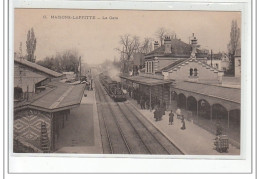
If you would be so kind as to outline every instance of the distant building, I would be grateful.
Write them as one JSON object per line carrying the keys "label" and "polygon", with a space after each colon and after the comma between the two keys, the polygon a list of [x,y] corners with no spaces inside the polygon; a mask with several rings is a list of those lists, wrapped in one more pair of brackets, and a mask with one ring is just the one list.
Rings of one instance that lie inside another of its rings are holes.
{"label": "distant building", "polygon": [[133,74],[135,75],[139,74],[139,69],[140,69],[144,68],[145,62],[145,57],[144,59],[145,54],[143,53],[137,52],[139,53],[134,53],[133,56]]}
{"label": "distant building", "polygon": [[44,81],[60,80],[61,79],[63,75],[54,71],[44,67],[35,63],[33,63],[22,58],[15,58],[14,61],[14,87],[18,87],[22,89],[23,93],[26,93],[31,95],[36,92],[36,85],[37,87],[42,86],[37,83],[43,83],[44,85]]}
{"label": "distant building", "polygon": [[226,71],[229,69],[230,61],[230,60],[227,54],[223,53],[219,53],[215,54],[212,54],[212,60],[211,57],[210,53],[207,60],[207,64],[217,69],[225,72]]}
{"label": "distant building", "polygon": [[155,42],[154,47],[154,51],[151,52],[145,55],[145,67],[143,71],[151,76],[161,75],[162,69],[166,68],[166,67],[175,63],[181,60],[187,59],[191,57],[196,57],[198,61],[199,60],[203,60],[207,59],[208,54],[203,50],[198,49],[197,40],[193,33],[193,37],[190,44],[187,44],[179,39],[174,38],[174,39],[169,38],[171,37],[166,37],[164,40],[164,45],[163,45],[159,47],[159,46],[158,42]]}
{"label": "distant building", "polygon": [[235,70],[234,68],[235,72],[235,77],[240,77],[241,75],[241,48],[237,50],[236,49],[234,62]]}
{"label": "distant building", "polygon": [[76,78],[76,74],[73,72],[62,72],[63,76],[68,79],[75,79]]}

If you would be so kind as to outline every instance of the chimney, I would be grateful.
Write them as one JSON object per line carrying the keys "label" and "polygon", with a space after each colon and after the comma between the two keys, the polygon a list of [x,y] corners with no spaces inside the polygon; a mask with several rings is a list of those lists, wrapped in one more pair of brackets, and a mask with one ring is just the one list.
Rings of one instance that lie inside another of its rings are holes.
{"label": "chimney", "polygon": [[172,53],[171,50],[171,38],[168,36],[166,36],[164,40],[165,52],[163,53],[167,54]]}
{"label": "chimney", "polygon": [[154,44],[154,49],[156,49],[160,46],[159,45],[158,41],[155,41]]}
{"label": "chimney", "polygon": [[192,52],[191,53],[191,58],[195,58],[196,56],[197,50],[196,52],[197,48],[197,40],[195,36],[194,37],[194,32],[193,35],[191,39]]}

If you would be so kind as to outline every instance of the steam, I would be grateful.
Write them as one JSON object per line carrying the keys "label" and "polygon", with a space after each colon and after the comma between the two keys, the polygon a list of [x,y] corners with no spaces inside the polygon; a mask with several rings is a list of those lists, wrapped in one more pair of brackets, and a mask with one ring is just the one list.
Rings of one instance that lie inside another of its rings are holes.
{"label": "steam", "polygon": [[120,82],[120,76],[119,78],[120,70],[118,68],[111,64],[111,65],[108,66],[107,71],[108,77],[109,75],[111,79],[115,81]]}

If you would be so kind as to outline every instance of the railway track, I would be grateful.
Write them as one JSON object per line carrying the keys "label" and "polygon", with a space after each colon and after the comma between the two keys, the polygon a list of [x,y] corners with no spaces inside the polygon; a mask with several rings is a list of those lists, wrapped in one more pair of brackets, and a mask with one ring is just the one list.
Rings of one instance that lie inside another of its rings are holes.
{"label": "railway track", "polygon": [[[112,110],[110,104],[108,103],[103,103],[103,101],[107,101],[105,99],[104,93],[100,92],[101,88],[101,84],[98,84],[96,89],[98,93],[99,102],[102,102],[98,105],[101,105],[101,109],[100,107],[98,107],[101,112],[101,119],[106,132],[107,139],[109,144],[109,151],[113,154],[130,154],[132,153],[127,142],[120,126],[119,125],[117,120],[116,119],[115,114],[110,112]],[[103,148],[104,153],[108,153],[104,151],[104,145]]]}
{"label": "railway track", "polygon": [[143,137],[145,135],[142,133],[150,133],[152,138],[157,142],[154,143],[161,144],[157,147],[152,146],[154,145],[148,145],[148,146],[153,154],[159,154],[182,155],[183,153],[179,148],[168,139],[165,135],[161,133],[162,132],[152,125],[150,123],[141,113],[135,113],[132,111],[136,110],[128,103],[130,102],[124,102],[126,103],[118,104],[119,105],[120,105],[123,111],[127,111],[132,114],[132,117],[131,118],[129,117],[130,120],[132,120],[132,124],[137,126],[144,129],[141,131],[140,132],[140,136]]}
{"label": "railway track", "polygon": [[[156,128],[152,125],[140,114],[134,114],[135,109],[130,106],[129,102],[116,103],[107,95],[105,95],[103,87],[98,80],[94,82],[98,87],[96,88],[98,95],[99,106],[98,108],[101,113],[99,117],[101,118],[100,120],[105,131],[106,137],[107,140],[102,139],[103,149],[104,153],[110,153],[114,154],[118,153],[127,153],[125,149],[127,148],[128,154],[156,154],[160,155],[177,154],[183,154],[173,143]],[[118,136],[120,136],[121,141],[120,143],[116,140],[120,140]],[[113,137],[112,135],[118,135],[117,137]],[[118,143],[118,145],[115,145],[114,142]],[[116,125],[110,124],[115,123]],[[125,147],[121,146],[124,145]]]}

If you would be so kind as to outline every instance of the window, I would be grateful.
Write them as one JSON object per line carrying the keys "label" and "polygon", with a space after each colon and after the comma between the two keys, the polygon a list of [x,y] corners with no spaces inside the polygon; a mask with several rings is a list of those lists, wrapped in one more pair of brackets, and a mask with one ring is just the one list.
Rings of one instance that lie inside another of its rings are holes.
{"label": "window", "polygon": [[194,76],[197,76],[197,69],[195,67],[194,72]]}
{"label": "window", "polygon": [[194,69],[190,68],[190,76],[193,76],[193,70]]}
{"label": "window", "polygon": [[198,75],[198,69],[196,68],[192,69],[194,68],[190,68],[189,73],[190,73],[190,77],[197,77]]}
{"label": "window", "polygon": [[146,73],[153,73],[154,71],[154,62],[153,61],[149,61],[147,62],[146,63]]}

